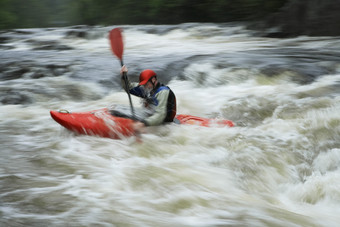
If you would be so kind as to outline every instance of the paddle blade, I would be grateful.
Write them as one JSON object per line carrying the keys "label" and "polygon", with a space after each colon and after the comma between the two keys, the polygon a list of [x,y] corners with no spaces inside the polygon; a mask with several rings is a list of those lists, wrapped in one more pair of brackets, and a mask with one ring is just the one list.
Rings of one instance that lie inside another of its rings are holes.
{"label": "paddle blade", "polygon": [[115,28],[110,31],[109,36],[111,47],[112,50],[115,55],[121,60],[122,60],[123,52],[124,48],[122,35],[121,33],[121,29],[119,28]]}

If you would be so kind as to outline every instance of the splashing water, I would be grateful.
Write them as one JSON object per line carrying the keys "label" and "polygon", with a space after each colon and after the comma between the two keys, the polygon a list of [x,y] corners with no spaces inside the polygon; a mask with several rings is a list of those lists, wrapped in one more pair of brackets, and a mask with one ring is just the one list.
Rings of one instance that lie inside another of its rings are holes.
{"label": "splashing water", "polygon": [[[142,143],[136,143],[133,137],[120,140],[75,135],[63,129],[50,118],[49,109],[66,109],[74,111],[86,111],[114,105],[128,105],[127,96],[120,86],[119,62],[110,52],[107,34],[109,27],[87,27],[85,38],[66,35],[79,28],[31,29],[1,33],[8,41],[2,44],[0,93],[0,139],[1,143],[0,168],[0,226],[241,226],[337,226],[339,222],[340,204],[340,95],[340,44],[337,38],[325,37],[301,37],[289,39],[273,39],[258,37],[241,25],[229,24],[183,24],[170,26],[123,26],[125,41],[124,59],[129,68],[129,79],[136,80],[141,69],[154,68],[161,81],[168,84],[177,95],[178,113],[232,119],[237,125],[232,128],[205,128],[197,126],[173,125],[148,128],[147,133],[142,135]],[[134,105],[139,106],[138,98],[133,98]]]}

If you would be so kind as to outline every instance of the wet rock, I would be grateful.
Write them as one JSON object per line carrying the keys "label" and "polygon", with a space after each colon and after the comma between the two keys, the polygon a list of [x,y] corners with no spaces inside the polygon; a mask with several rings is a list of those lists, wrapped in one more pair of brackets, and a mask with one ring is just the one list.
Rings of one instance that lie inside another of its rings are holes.
{"label": "wet rock", "polygon": [[30,43],[33,47],[34,45],[33,50],[55,50],[60,51],[67,50],[71,50],[74,49],[66,45],[60,44],[59,42],[55,41],[45,41],[33,40],[31,39],[26,42]]}
{"label": "wet rock", "polygon": [[45,77],[58,77],[70,72],[71,70],[69,65],[65,65],[51,64],[46,65],[42,64],[37,65],[36,63],[27,61],[23,61],[25,62],[14,62],[6,64],[0,64],[0,81],[12,80],[24,78],[25,79],[37,79]]}
{"label": "wet rock", "polygon": [[32,67],[29,74],[28,72],[25,76],[25,77],[33,79],[37,79],[45,77],[57,77],[69,72],[70,71],[68,66],[51,64],[49,65],[42,65],[37,67],[37,66]]}
{"label": "wet rock", "polygon": [[87,36],[88,32],[83,30],[70,30],[72,31],[67,31],[66,33],[66,37],[72,38],[76,37],[74,38],[84,38],[84,40]]}
{"label": "wet rock", "polygon": [[77,27],[73,27],[72,30],[67,30],[69,31],[65,32],[65,37],[70,39],[75,38],[86,39],[90,40],[106,37],[108,32],[108,29],[104,27],[83,26],[82,26],[78,28]]}
{"label": "wet rock", "polygon": [[49,75],[40,71],[37,72],[33,72],[28,75],[28,77],[33,79],[37,79],[41,78],[46,77]]}
{"label": "wet rock", "polygon": [[11,41],[11,37],[5,36],[0,36],[0,44],[7,43],[10,39]]}
{"label": "wet rock", "polygon": [[[150,25],[146,25],[142,27],[141,26],[140,30],[150,34],[154,34],[163,35],[173,30],[178,28],[178,26],[176,25],[170,25],[158,26]],[[184,25],[185,24],[181,25],[184,26]]]}
{"label": "wet rock", "polygon": [[60,76],[64,74],[69,72],[70,70],[68,65],[59,65],[49,64],[51,65],[47,65],[47,69],[48,69],[52,72],[54,76]]}
{"label": "wet rock", "polygon": [[4,70],[4,71],[0,73],[0,79],[1,81],[8,80],[12,80],[21,78],[25,73],[29,72],[29,69],[27,68],[19,68],[17,69],[11,69],[7,71]]}
{"label": "wet rock", "polygon": [[13,91],[9,90],[10,91],[0,92],[1,96],[0,101],[2,104],[7,105],[29,104],[33,102],[33,101],[28,95],[21,93],[17,91]]}

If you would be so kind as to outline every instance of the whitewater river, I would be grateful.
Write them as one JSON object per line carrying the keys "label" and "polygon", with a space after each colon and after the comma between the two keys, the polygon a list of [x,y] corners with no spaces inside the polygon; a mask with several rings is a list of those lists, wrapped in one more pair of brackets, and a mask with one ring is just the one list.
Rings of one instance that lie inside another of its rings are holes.
{"label": "whitewater river", "polygon": [[[234,121],[236,126],[232,128],[207,128],[174,124],[148,128],[139,144],[134,137],[117,140],[71,134],[51,119],[49,110],[66,109],[72,111],[84,111],[107,107],[113,104],[130,105],[126,93],[121,89],[119,76],[120,64],[116,57],[111,53],[107,37],[111,27],[87,27],[83,26],[62,28],[13,30],[0,32],[0,226],[125,226],[167,227],[180,226],[326,226],[339,226],[340,219],[340,37],[302,37],[282,39],[260,37],[257,33],[237,24],[182,24],[171,26],[123,26],[125,43],[124,58],[131,80],[137,80],[139,72],[146,68],[154,69],[162,82],[167,83],[177,96],[178,113],[213,118],[225,118]],[[140,106],[140,100],[133,98],[134,106]]]}

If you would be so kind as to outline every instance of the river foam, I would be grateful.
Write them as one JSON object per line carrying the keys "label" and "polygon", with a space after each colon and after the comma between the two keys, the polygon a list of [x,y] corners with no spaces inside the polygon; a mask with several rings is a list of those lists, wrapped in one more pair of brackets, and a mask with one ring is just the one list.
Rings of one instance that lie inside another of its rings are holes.
{"label": "river foam", "polygon": [[[130,105],[127,96],[120,86],[119,61],[111,54],[107,34],[112,27],[77,27],[21,30],[4,32],[7,41],[1,45],[0,100],[0,139],[1,143],[0,168],[0,225],[11,226],[223,226],[337,226],[339,222],[340,203],[339,184],[340,142],[339,89],[340,78],[339,57],[340,48],[338,40],[331,37],[305,37],[278,39],[258,37],[241,24],[184,24],[168,25],[123,26],[125,45],[124,60],[129,69],[130,80],[136,80],[141,69],[152,68],[159,74],[160,80],[168,84],[177,96],[179,113],[207,117],[226,118],[234,121],[236,126],[232,128],[207,128],[189,125],[170,125],[148,128],[139,144],[134,137],[119,140],[75,135],[60,126],[49,117],[49,109],[66,109],[70,111],[86,111],[116,105]],[[133,97],[134,107],[140,107],[140,101]]]}

